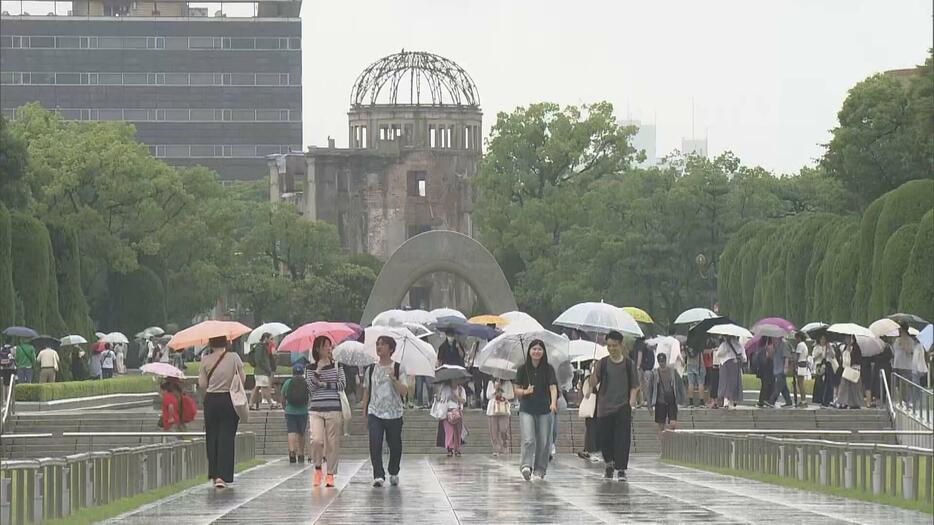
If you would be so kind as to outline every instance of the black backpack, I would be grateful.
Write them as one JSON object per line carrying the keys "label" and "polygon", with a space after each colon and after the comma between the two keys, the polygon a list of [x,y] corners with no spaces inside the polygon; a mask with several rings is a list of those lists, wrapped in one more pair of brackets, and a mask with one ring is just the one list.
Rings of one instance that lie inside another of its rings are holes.
{"label": "black backpack", "polygon": [[13,347],[9,343],[0,347],[0,368],[7,369],[15,368],[15,363],[13,355]]}
{"label": "black backpack", "polygon": [[307,406],[309,399],[309,392],[307,382],[301,377],[293,376],[288,388],[285,393],[286,401],[293,406]]}

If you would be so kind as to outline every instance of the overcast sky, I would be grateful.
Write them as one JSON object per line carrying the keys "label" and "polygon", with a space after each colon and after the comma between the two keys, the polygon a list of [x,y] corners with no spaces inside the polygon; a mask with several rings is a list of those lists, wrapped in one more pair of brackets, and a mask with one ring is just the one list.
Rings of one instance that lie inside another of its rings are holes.
{"label": "overcast sky", "polygon": [[932,43],[932,5],[930,0],[856,1],[781,0],[777,1],[461,0],[321,1],[304,0],[303,13],[304,144],[325,145],[328,134],[336,138],[338,146],[347,146],[346,119],[350,90],[357,75],[369,63],[401,49],[429,51],[450,58],[467,70],[478,85],[487,133],[499,112],[538,101],[552,101],[564,105],[606,100],[613,102],[618,114],[656,123],[659,155],[680,147],[681,138],[692,136],[691,106],[694,99],[694,135],[708,135],[711,155],[731,149],[747,164],[758,164],[777,172],[792,172],[819,157],[849,87],[873,73],[922,63]]}
{"label": "overcast sky", "polygon": [[[336,137],[338,146],[347,146],[346,114],[352,84],[365,65],[402,49],[430,51],[454,60],[470,73],[478,86],[487,135],[497,113],[542,100],[566,105],[608,100],[614,103],[618,115],[656,124],[659,157],[681,146],[681,137],[708,137],[711,156],[730,149],[748,164],[757,164],[779,173],[793,172],[819,157],[848,89],[869,75],[891,69],[908,68],[923,62],[932,44],[932,0],[479,0],[305,0],[302,8],[303,28],[304,145],[325,145],[328,136]],[[48,9],[47,5],[25,3],[34,14]],[[18,4],[3,1],[4,8],[18,13]]]}

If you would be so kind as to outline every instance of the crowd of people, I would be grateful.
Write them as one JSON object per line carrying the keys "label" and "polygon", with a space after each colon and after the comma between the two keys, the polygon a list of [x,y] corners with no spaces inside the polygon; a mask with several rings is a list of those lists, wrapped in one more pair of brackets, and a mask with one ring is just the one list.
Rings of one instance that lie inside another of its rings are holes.
{"label": "crowd of people", "polygon": [[[5,383],[9,383],[9,378],[15,375],[17,384],[44,383],[53,383],[61,379],[62,363],[59,346],[48,344],[54,340],[47,338],[38,338],[12,337],[10,342],[0,343],[0,371]],[[90,352],[86,352],[81,348],[75,347],[71,355],[70,366],[70,374],[73,381],[109,379],[126,373],[126,344],[100,342],[93,344]],[[40,343],[38,351],[35,343]]]}

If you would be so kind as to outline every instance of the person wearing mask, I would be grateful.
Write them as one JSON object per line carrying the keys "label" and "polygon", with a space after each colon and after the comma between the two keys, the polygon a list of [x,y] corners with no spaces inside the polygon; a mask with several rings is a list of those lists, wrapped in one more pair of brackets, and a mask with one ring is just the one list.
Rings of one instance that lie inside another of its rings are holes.
{"label": "person wearing mask", "polygon": [[790,353],[784,340],[778,337],[774,337],[769,339],[772,346],[772,358],[771,369],[773,377],[773,388],[770,400],[770,404],[775,405],[780,395],[784,400],[783,408],[794,406],[787,386],[786,375],[790,368]]}
{"label": "person wearing mask", "polygon": [[510,433],[511,402],[514,398],[514,389],[511,381],[497,378],[492,378],[488,383],[486,393],[488,400],[486,413],[488,417],[493,455],[498,456],[509,451]]}
{"label": "person wearing mask", "polygon": [[35,347],[29,342],[24,340],[15,347],[14,356],[17,373],[17,383],[24,384],[28,384],[33,382],[33,368],[35,364],[37,356]]}
{"label": "person wearing mask", "polygon": [[854,336],[847,336],[847,342],[842,354],[841,365],[842,373],[837,402],[841,408],[846,408],[857,409],[861,407],[863,399],[863,394],[860,379],[860,370],[863,360],[861,351],[856,341]]}
{"label": "person wearing mask", "polygon": [[234,479],[235,437],[239,422],[239,417],[231,400],[230,391],[236,375],[241,383],[246,379],[242,361],[236,353],[229,350],[227,337],[222,336],[209,339],[210,354],[202,358],[199,373],[199,386],[204,395],[204,420],[206,449],[208,460],[208,477],[214,481],[215,488],[223,489]]}
{"label": "person wearing mask", "polygon": [[251,362],[254,368],[254,377],[255,385],[250,397],[250,406],[255,410],[259,410],[261,402],[275,409],[279,407],[272,398],[271,391],[272,378],[276,369],[275,345],[270,333],[264,333],[258,343],[254,344],[251,350]]}
{"label": "person wearing mask", "polygon": [[619,332],[611,331],[606,337],[606,344],[609,355],[596,362],[590,379],[591,385],[597,393],[596,413],[605,464],[604,478],[612,480],[615,469],[618,481],[627,481],[626,470],[628,466],[631,442],[632,410],[638,391],[638,380],[636,368],[627,355],[634,342],[634,338],[625,338]]}
{"label": "person wearing mask", "polygon": [[812,358],[815,374],[815,382],[812,397],[813,402],[825,408],[830,406],[833,401],[833,373],[836,368],[836,361],[833,349],[829,343],[826,335],[820,335],[818,341],[812,351]]}
{"label": "person wearing mask", "polygon": [[457,366],[465,368],[465,358],[466,354],[463,345],[457,340],[453,331],[445,330],[445,341],[439,346],[436,366],[439,367],[444,365]]}
{"label": "person wearing mask", "polygon": [[114,374],[114,369],[116,361],[116,355],[113,350],[110,343],[106,343],[104,351],[100,354],[102,378],[107,379],[113,378]]}
{"label": "person wearing mask", "polygon": [[667,364],[667,355],[659,352],[658,359],[658,368],[653,370],[647,385],[649,393],[645,396],[650,400],[649,411],[654,410],[654,418],[659,430],[659,437],[665,429],[675,429],[677,425],[678,406],[684,403],[685,398],[684,385],[678,372]]}
{"label": "person wearing mask", "polygon": [[39,379],[39,383],[54,383],[56,380],[56,375],[59,369],[59,357],[57,352],[48,346],[39,352],[37,359],[40,368]]}
{"label": "person wearing mask", "polygon": [[[795,335],[796,346],[795,355],[793,389],[794,401],[795,405],[799,407],[806,407],[805,381],[808,370],[808,359],[809,351],[806,341],[807,336],[804,332],[798,331]],[[800,402],[798,397],[800,390]]]}
{"label": "person wearing mask", "polygon": [[305,368],[300,362],[292,366],[292,376],[283,383],[281,391],[282,401],[286,423],[289,458],[290,463],[305,463],[305,438],[308,427],[308,404],[310,397],[308,386],[304,379]]}
{"label": "person wearing mask", "polygon": [[373,487],[381,487],[385,484],[386,472],[383,465],[383,440],[387,442],[390,453],[388,468],[390,486],[399,485],[399,476],[402,453],[402,432],[404,408],[404,398],[408,392],[406,375],[400,372],[400,365],[392,361],[391,357],[396,348],[396,341],[390,336],[379,336],[376,343],[377,354],[379,361],[365,369],[362,400],[363,412],[366,416],[369,439],[370,459],[373,471]]}
{"label": "person wearing mask", "polygon": [[337,472],[340,456],[340,441],[342,425],[342,409],[340,393],[346,388],[346,379],[343,368],[333,361],[331,352],[333,343],[327,336],[319,336],[313,341],[312,352],[313,362],[304,374],[310,392],[309,411],[311,438],[311,452],[315,467],[313,486],[320,486],[322,479],[322,468],[326,457],[327,471],[325,482],[325,487],[334,487],[334,476]]}
{"label": "person wearing mask", "polygon": [[717,396],[721,406],[725,408],[736,408],[737,404],[742,401],[742,364],[746,359],[745,352],[737,337],[733,336],[724,336],[716,351],[715,359],[720,365]]}
{"label": "person wearing mask", "polygon": [[557,412],[557,402],[558,390],[555,369],[549,364],[544,341],[534,339],[527,348],[525,363],[519,366],[515,383],[514,392],[520,399],[520,427],[521,437],[520,470],[522,476],[526,481],[530,481],[533,471],[541,480],[545,477],[548,466],[554,416]]}

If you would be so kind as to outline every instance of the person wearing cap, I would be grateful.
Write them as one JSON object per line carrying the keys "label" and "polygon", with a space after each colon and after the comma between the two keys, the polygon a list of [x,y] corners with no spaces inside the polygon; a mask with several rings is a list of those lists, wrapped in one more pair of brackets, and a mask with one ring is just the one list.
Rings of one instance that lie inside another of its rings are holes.
{"label": "person wearing cap", "polygon": [[223,335],[209,339],[210,354],[202,358],[199,374],[199,387],[204,393],[204,410],[205,441],[208,464],[208,478],[214,481],[215,488],[224,489],[234,478],[235,448],[235,438],[240,418],[233,405],[230,393],[232,384],[238,375],[241,382],[246,380],[243,364],[238,354],[229,350],[227,338]]}
{"label": "person wearing cap", "polygon": [[676,370],[667,364],[667,355],[660,351],[657,356],[658,368],[652,370],[651,375],[647,383],[648,392],[646,396],[649,402],[649,411],[654,410],[654,418],[658,426],[660,435],[666,428],[672,429],[676,428],[677,424],[678,405],[683,404],[686,396],[682,379]]}
{"label": "person wearing cap", "polygon": [[305,442],[309,421],[308,403],[309,399],[309,391],[304,378],[305,367],[303,363],[296,363],[292,368],[292,376],[283,383],[281,390],[281,402],[284,408],[285,415],[290,463],[305,463]]}

